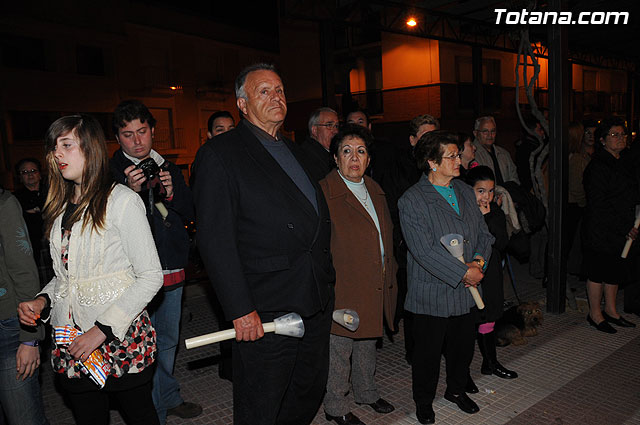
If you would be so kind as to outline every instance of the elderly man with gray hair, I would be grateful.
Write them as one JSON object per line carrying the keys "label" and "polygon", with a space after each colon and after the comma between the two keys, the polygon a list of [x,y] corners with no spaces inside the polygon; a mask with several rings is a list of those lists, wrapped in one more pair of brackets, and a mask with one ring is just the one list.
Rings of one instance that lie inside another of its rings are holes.
{"label": "elderly man with gray hair", "polygon": [[328,107],[322,107],[315,110],[311,115],[308,122],[308,126],[309,136],[300,145],[303,154],[301,158],[301,163],[308,171],[313,179],[320,182],[336,165],[334,158],[329,152],[329,148],[333,137],[338,132],[339,124],[338,115],[336,111]]}
{"label": "elderly man with gray hair", "polygon": [[473,133],[475,137],[474,144],[476,148],[476,155],[475,159],[479,165],[487,166],[493,170],[496,178],[496,184],[501,185],[508,181],[512,181],[520,185],[516,167],[508,151],[500,146],[495,145],[496,131],[496,123],[493,116],[483,116],[475,120]]}
{"label": "elderly man with gray hair", "polygon": [[[244,118],[235,129],[215,137],[200,148],[197,154],[194,190],[197,216],[200,253],[227,319],[232,321],[237,336],[233,344],[233,383],[234,425],[310,424],[319,408],[327,382],[329,357],[329,335],[334,299],[335,274],[330,253],[331,224],[328,207],[321,188],[300,163],[300,148],[279,132],[288,111],[282,79],[271,64],[256,64],[244,69],[236,79],[237,106]],[[263,324],[289,312],[297,312],[304,321],[305,335],[300,339],[264,332]]]}

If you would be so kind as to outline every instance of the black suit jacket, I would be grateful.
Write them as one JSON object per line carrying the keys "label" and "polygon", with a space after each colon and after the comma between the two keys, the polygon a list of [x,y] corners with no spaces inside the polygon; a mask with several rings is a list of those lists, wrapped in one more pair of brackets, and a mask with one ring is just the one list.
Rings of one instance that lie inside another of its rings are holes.
{"label": "black suit jacket", "polygon": [[328,173],[336,167],[336,162],[332,155],[317,141],[309,137],[299,145],[301,154],[299,161],[303,167],[307,170],[311,177],[318,182],[328,175]]}
{"label": "black suit jacket", "polygon": [[[198,239],[198,246],[207,270],[221,303],[227,319],[232,320],[256,310],[260,312],[294,311],[303,316],[309,316],[324,309],[332,295],[335,275],[330,256],[330,221],[328,208],[322,192],[315,179],[309,178],[316,191],[318,212],[252,132],[242,121],[236,129],[218,136],[200,148],[196,157],[195,193]],[[300,162],[299,147],[285,139],[285,143]]]}

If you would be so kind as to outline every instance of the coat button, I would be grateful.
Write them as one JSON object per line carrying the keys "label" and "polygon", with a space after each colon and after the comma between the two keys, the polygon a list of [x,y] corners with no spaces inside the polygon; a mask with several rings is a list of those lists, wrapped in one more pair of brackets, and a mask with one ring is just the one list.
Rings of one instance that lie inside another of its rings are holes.
{"label": "coat button", "polygon": [[323,253],[325,253],[325,254],[329,252],[329,250],[325,248],[324,250],[323,248]]}
{"label": "coat button", "polygon": [[294,227],[293,223],[288,223],[287,226],[289,229],[293,229]]}

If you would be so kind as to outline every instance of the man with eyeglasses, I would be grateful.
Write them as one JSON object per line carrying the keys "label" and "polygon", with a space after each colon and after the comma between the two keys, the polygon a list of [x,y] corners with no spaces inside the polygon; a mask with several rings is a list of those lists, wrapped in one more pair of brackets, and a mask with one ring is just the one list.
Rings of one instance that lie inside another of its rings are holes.
{"label": "man with eyeglasses", "polygon": [[311,115],[308,122],[309,137],[304,141],[300,145],[303,155],[300,159],[302,164],[307,170],[314,180],[319,181],[323,179],[336,165],[334,158],[329,152],[332,137],[338,132],[339,124],[339,120],[336,111],[327,107],[322,107],[315,110]]}
{"label": "man with eyeglasses", "polygon": [[475,137],[474,144],[476,147],[476,160],[478,164],[487,166],[493,170],[496,178],[496,184],[501,185],[508,181],[513,181],[520,185],[516,167],[508,151],[505,149],[495,145],[496,129],[496,125],[494,117],[490,116],[484,116],[476,119],[473,133]]}

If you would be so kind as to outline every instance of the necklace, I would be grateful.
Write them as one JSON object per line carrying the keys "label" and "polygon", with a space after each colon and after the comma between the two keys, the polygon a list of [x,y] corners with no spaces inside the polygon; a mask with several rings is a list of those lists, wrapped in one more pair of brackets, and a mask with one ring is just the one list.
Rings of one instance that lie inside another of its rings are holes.
{"label": "necklace", "polygon": [[363,204],[365,208],[368,207],[368,192],[365,188],[365,194],[364,199],[359,196],[356,192],[353,192],[356,196],[359,201]]}

